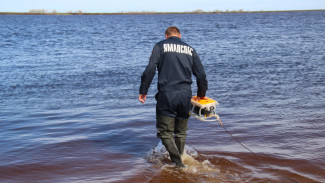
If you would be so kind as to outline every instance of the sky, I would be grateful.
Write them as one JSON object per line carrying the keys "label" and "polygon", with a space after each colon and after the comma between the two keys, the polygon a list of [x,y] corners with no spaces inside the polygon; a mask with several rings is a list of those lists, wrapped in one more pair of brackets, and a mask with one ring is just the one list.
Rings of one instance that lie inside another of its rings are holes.
{"label": "sky", "polygon": [[128,12],[155,11],[153,12],[176,12],[193,11],[199,9],[205,11],[213,11],[217,10],[224,11],[240,10],[249,11],[258,11],[262,10],[266,11],[283,10],[302,10],[325,9],[325,0],[0,0],[0,12],[28,12],[34,9],[43,9],[51,12],[54,10],[58,12],[73,12],[81,10],[82,12],[91,13],[105,13]]}

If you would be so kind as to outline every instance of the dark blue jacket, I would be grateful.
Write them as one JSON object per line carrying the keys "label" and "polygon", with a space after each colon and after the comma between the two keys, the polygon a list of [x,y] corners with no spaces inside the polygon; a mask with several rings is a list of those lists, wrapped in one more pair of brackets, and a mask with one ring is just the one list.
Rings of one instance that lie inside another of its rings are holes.
{"label": "dark blue jacket", "polygon": [[200,59],[196,52],[192,47],[185,43],[178,37],[171,37],[157,43],[154,47],[150,58],[149,63],[146,68],[141,77],[141,85],[139,91],[140,94],[146,95],[149,87],[156,72],[156,67],[158,70],[158,92],[165,92],[181,90],[191,90],[192,78],[191,80],[192,73],[196,77],[198,89],[197,96],[204,97],[207,89],[207,81],[205,71]]}

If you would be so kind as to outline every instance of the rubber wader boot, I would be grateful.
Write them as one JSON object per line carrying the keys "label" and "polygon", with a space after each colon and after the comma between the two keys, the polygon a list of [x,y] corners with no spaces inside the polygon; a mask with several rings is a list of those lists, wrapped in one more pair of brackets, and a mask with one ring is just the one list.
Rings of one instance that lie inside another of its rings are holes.
{"label": "rubber wader boot", "polygon": [[176,167],[181,168],[185,167],[182,162],[181,157],[175,144],[173,140],[167,139],[163,139],[162,142],[163,144],[166,148],[169,153],[170,157],[173,163],[174,162],[176,165]]}
{"label": "rubber wader boot", "polygon": [[162,140],[162,144],[164,145],[166,149],[169,153],[171,159],[173,163],[175,163],[177,167],[181,167],[179,168],[185,167],[182,162],[179,152],[174,140],[174,128],[175,118],[168,117],[159,115],[157,115],[157,125],[156,123],[157,131],[157,136]]}
{"label": "rubber wader boot", "polygon": [[187,126],[189,118],[183,120],[177,119],[176,118],[175,127],[175,131],[174,129],[175,137],[175,143],[179,152],[179,153],[181,157],[184,153],[185,144],[185,140],[187,135]]}
{"label": "rubber wader boot", "polygon": [[181,157],[184,153],[185,144],[185,140],[183,139],[175,138],[175,143],[179,152],[179,153]]}

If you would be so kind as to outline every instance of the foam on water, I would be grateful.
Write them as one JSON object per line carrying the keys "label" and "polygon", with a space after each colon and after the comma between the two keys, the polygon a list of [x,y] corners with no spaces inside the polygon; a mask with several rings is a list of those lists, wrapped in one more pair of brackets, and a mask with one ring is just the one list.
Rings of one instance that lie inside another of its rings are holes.
{"label": "foam on water", "polygon": [[[269,171],[263,172],[260,168],[256,168],[248,165],[244,166],[240,165],[237,161],[222,157],[222,155],[214,154],[210,154],[206,152],[202,152],[200,153],[192,147],[187,145],[185,147],[185,152],[181,157],[186,168],[182,169],[176,168],[170,159],[169,155],[164,146],[160,142],[150,150],[146,157],[147,161],[152,164],[152,168],[156,170],[156,173],[150,179],[150,181],[161,180],[168,182],[176,182],[180,181],[187,182],[210,182],[214,183],[225,182],[258,182],[262,180],[272,182],[283,181],[287,181],[283,173],[275,172],[274,176]],[[248,154],[247,157],[251,161]]]}
{"label": "foam on water", "polygon": [[246,179],[239,176],[240,169],[233,170],[225,170],[222,164],[228,164],[232,162],[223,158],[208,156],[200,153],[190,146],[186,145],[185,148],[185,152],[182,156],[182,158],[185,168],[181,169],[175,167],[175,166],[171,161],[168,153],[160,141],[155,147],[153,147],[147,155],[146,158],[153,165],[152,167],[156,170],[156,174],[152,177],[151,177],[149,182],[154,182],[157,180],[164,182],[207,182],[218,183],[224,180],[235,181]]}
{"label": "foam on water", "polygon": [[[200,173],[215,172],[219,172],[219,169],[215,166],[207,159],[200,161],[196,159],[199,155],[198,152],[191,147],[187,145],[185,147],[185,152],[182,156],[182,158],[183,162],[186,167],[186,168],[181,170],[190,173]],[[160,166],[162,170],[167,170],[173,171],[175,167],[171,162],[169,155],[169,154],[166,149],[162,144],[160,141],[155,147],[151,149],[146,158],[149,162]]]}

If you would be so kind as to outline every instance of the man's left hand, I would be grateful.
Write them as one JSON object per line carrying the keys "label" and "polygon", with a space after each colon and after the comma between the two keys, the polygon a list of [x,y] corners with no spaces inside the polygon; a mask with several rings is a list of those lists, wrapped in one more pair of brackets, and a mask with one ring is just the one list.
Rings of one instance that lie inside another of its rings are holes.
{"label": "man's left hand", "polygon": [[146,99],[146,96],[148,95],[139,94],[139,101],[144,104]]}

